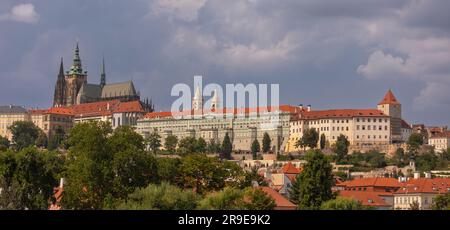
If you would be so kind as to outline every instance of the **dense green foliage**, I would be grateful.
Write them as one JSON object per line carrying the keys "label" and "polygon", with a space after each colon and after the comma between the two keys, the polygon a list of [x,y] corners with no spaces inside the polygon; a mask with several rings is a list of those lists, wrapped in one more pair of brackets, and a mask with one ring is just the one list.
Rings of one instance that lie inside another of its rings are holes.
{"label": "dense green foliage", "polygon": [[432,206],[431,206],[433,210],[450,210],[450,193],[445,193],[447,194],[442,194],[435,197],[433,200]]}
{"label": "dense green foliage", "polygon": [[322,204],[320,208],[322,210],[366,210],[370,208],[368,208],[363,206],[359,201],[352,199],[342,197],[338,197],[335,199],[329,200],[323,203]]}
{"label": "dense green foliage", "polygon": [[173,135],[170,135],[165,138],[164,147],[165,149],[171,153],[175,153],[176,147],[178,143],[178,139],[177,137]]}
{"label": "dense green foliage", "polygon": [[326,137],[324,133],[322,133],[320,137],[320,149],[324,149],[326,146]]}
{"label": "dense green foliage", "polygon": [[262,145],[262,149],[263,153],[267,153],[268,152],[271,150],[271,141],[272,141],[268,133],[266,131],[263,136]]}
{"label": "dense green foliage", "polygon": [[300,147],[304,148],[308,147],[312,149],[315,149],[319,140],[319,135],[317,131],[313,128],[305,130],[305,131],[303,135],[296,143],[296,147]]}
{"label": "dense green foliage", "polygon": [[114,209],[125,210],[192,210],[196,208],[199,197],[194,192],[187,190],[183,190],[166,182],[159,185],[151,184],[145,188],[139,189],[129,195],[127,199],[118,204]]}
{"label": "dense green foliage", "polygon": [[28,147],[16,153],[9,151],[0,153],[0,188],[2,188],[0,195],[0,209],[29,209],[33,210],[40,209],[47,209],[49,200],[53,194],[53,188],[58,185],[59,178],[63,168],[63,159],[57,153],[44,150],[39,150],[34,147]]}
{"label": "dense green foliage", "polygon": [[161,144],[161,136],[155,131],[151,133],[146,139],[147,144],[149,149],[155,154],[156,154],[158,150],[159,150],[162,145]]}
{"label": "dense green foliage", "polygon": [[15,145],[15,149],[19,151],[27,147],[33,146],[35,145],[40,133],[40,130],[33,122],[29,121],[16,121],[8,128],[10,131],[12,135],[12,140]]}
{"label": "dense green foliage", "polygon": [[155,159],[145,151],[144,141],[142,137],[134,131],[131,127],[125,126],[119,127],[113,133],[111,127],[108,123],[98,122],[88,122],[79,124],[71,130],[68,140],[70,146],[67,161],[67,166],[66,177],[67,185],[65,186],[64,197],[62,201],[63,207],[70,209],[100,209],[109,205],[113,200],[126,198],[128,194],[132,192],[137,188],[141,188],[146,186],[151,182],[155,182],[157,178]]}
{"label": "dense green foliage", "polygon": [[252,157],[253,155],[253,160],[256,160],[257,159],[257,155],[260,151],[260,145],[258,140],[256,138],[252,143],[251,147]]}
{"label": "dense green foliage", "polygon": [[348,153],[348,148],[350,144],[350,143],[345,135],[341,134],[340,134],[337,139],[336,143],[333,145],[333,149],[337,156],[337,162],[339,162],[343,160],[346,156]]}
{"label": "dense green foliage", "polygon": [[330,188],[333,186],[334,182],[332,171],[332,167],[327,157],[319,151],[314,150],[309,152],[308,153],[306,159],[308,162],[304,167],[302,172],[297,177],[290,190],[290,197],[293,202],[297,204],[299,209],[319,209],[322,203],[333,198],[333,194]]}
{"label": "dense green foliage", "polygon": [[222,143],[221,150],[221,158],[227,159],[231,159],[232,158],[231,155],[233,147],[232,144],[231,140],[228,133],[227,132]]}
{"label": "dense green foliage", "polygon": [[1,136],[0,137],[0,152],[5,151],[10,147],[10,140],[9,142],[8,138]]}

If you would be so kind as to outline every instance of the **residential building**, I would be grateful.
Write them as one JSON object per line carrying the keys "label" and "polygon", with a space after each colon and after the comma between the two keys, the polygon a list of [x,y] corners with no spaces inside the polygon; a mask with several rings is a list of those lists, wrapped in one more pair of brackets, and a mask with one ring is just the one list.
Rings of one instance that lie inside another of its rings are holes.
{"label": "residential building", "polygon": [[66,135],[73,126],[73,118],[74,116],[71,108],[63,107],[52,107],[54,108],[39,110],[30,110],[29,112],[31,117],[31,121],[45,133],[50,138],[58,129],[62,130]]}
{"label": "residential building", "polygon": [[407,123],[407,122],[402,119],[401,122],[401,138],[402,142],[407,142],[409,138],[413,132],[412,126]]}
{"label": "residential building", "polygon": [[392,194],[384,192],[364,191],[357,191],[346,190],[342,191],[339,191],[338,196],[353,199],[359,201],[363,206],[372,208],[378,210],[388,210],[392,209],[393,205],[389,203],[388,199],[392,200]]}
{"label": "residential building", "polygon": [[450,192],[450,178],[416,178],[407,180],[401,183],[401,187],[394,193],[394,209],[399,210],[407,210],[411,209],[415,207],[422,210],[425,209],[430,209],[434,199],[436,196]]}
{"label": "residential building", "polygon": [[446,132],[438,133],[436,134],[430,137],[429,136],[428,143],[429,145],[433,146],[436,152],[440,152],[447,151],[450,147],[450,131],[444,131]]}
{"label": "residential building", "polygon": [[8,128],[15,122],[18,121],[28,121],[30,120],[30,116],[27,110],[24,108],[20,106],[9,105],[7,106],[0,106],[0,136],[1,136],[5,137],[12,141],[12,137],[11,133]]}

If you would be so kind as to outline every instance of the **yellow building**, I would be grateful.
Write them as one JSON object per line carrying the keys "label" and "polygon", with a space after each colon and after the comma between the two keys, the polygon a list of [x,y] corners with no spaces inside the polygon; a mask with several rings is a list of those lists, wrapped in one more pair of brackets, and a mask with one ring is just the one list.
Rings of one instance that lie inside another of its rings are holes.
{"label": "yellow building", "polygon": [[50,137],[59,129],[63,130],[66,135],[73,126],[73,114],[72,109],[68,108],[60,107],[55,107],[50,109],[40,110],[30,110],[31,121],[38,127],[49,137]]}
{"label": "yellow building", "polygon": [[442,152],[447,150],[450,146],[450,131],[446,131],[446,132],[435,134],[437,135],[431,136],[428,140],[428,144],[434,147],[436,152]]}
{"label": "yellow building", "polygon": [[12,135],[8,129],[14,122],[19,121],[29,121],[30,117],[28,111],[24,108],[20,106],[16,106],[11,105],[7,106],[0,106],[0,136],[6,137],[10,140],[12,139]]}

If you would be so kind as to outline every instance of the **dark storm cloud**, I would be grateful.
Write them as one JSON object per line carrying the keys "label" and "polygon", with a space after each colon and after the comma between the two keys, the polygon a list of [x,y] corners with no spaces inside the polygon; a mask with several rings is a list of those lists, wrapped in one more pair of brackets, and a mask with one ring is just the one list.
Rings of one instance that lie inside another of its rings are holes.
{"label": "dark storm cloud", "polygon": [[[127,1],[101,0],[19,1],[8,0],[0,2],[0,75],[1,81],[0,104],[17,104],[42,107],[50,105],[60,57],[64,57],[66,70],[70,65],[75,41],[79,38],[83,65],[89,72],[89,82],[98,82],[102,55],[106,58],[108,82],[133,80],[143,96],[154,98],[158,109],[168,109],[173,99],[169,96],[172,85],[182,82],[192,84],[192,75],[203,74],[206,82],[227,83],[280,83],[282,102],[293,104],[312,104],[317,108],[343,108],[374,107],[388,88],[392,88],[404,105],[404,116],[410,121],[437,124],[450,123],[450,117],[441,115],[450,113],[450,89],[449,49],[447,1],[377,0],[306,1],[290,0],[275,1],[269,0],[141,0]],[[11,18],[11,9],[19,4],[32,4],[38,17],[27,11]]]}

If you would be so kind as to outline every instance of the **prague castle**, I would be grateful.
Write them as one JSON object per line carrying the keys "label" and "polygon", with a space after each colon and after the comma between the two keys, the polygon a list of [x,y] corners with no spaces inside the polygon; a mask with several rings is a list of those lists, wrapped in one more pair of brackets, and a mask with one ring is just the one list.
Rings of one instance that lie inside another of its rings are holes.
{"label": "prague castle", "polygon": [[[69,71],[64,72],[64,66],[62,58],[61,61],[54,93],[53,107],[65,107],[82,104],[103,101],[119,100],[123,102],[139,100],[140,102],[140,94],[136,90],[132,81],[130,81],[119,83],[107,84],[106,79],[105,66],[104,59],[102,65],[102,70],[100,78],[100,85],[88,83],[88,78],[87,71],[83,71],[79,47],[77,42],[74,54],[73,63]],[[142,101],[142,105],[146,111],[150,112],[154,110],[152,103],[147,100]]]}

